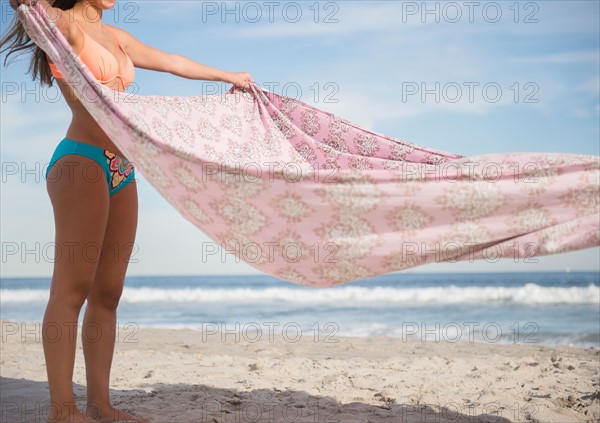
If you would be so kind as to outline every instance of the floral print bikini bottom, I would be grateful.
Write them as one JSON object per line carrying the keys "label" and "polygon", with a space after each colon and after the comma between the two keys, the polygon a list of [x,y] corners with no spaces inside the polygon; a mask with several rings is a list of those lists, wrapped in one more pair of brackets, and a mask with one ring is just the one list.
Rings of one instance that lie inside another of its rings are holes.
{"label": "floral print bikini bottom", "polygon": [[67,155],[79,155],[87,157],[97,162],[104,171],[108,185],[109,195],[112,196],[130,183],[135,177],[135,169],[132,163],[126,159],[107,150],[97,146],[72,140],[68,138],[64,138],[58,145],[54,152],[46,171],[45,177],[48,181],[48,176],[51,169],[59,159]]}

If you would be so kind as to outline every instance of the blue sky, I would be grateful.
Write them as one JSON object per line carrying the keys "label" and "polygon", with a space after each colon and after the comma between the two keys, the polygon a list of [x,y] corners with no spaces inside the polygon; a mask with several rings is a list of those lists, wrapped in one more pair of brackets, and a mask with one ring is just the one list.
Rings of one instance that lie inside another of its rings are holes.
{"label": "blue sky", "polygon": [[[104,22],[127,30],[142,41],[161,50],[185,55],[201,63],[229,71],[249,71],[257,83],[276,93],[294,97],[352,121],[368,129],[441,150],[469,155],[503,152],[562,152],[600,155],[599,1],[478,2],[471,9],[466,2],[401,2],[397,1],[281,2],[219,2],[146,0],[137,2],[118,1],[114,11],[105,12]],[[2,162],[1,201],[2,276],[50,276],[52,271],[50,247],[54,238],[53,216],[41,172],[70,122],[70,111],[57,96],[56,88],[43,90],[25,74],[25,59],[1,69],[2,94],[0,135]],[[203,259],[201,251],[211,240],[180,216],[143,178],[138,178],[140,209],[137,248],[129,268],[129,275],[221,274],[254,274],[259,271],[225,254]],[[561,270],[599,270],[599,247],[580,251],[521,261],[442,263],[415,268],[413,272],[530,271]],[[231,85],[190,80],[138,69],[135,88],[143,95],[203,95],[212,87],[224,94]],[[3,34],[12,16],[7,1],[2,1],[1,21]],[[422,88],[441,94],[438,102],[433,94],[421,97]],[[10,171],[16,163],[19,170],[16,176]]]}

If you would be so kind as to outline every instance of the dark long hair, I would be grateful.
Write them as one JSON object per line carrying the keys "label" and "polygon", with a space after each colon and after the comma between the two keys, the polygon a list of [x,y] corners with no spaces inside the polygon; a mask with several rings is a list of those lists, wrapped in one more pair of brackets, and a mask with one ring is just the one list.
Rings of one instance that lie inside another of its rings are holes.
{"label": "dark long hair", "polygon": [[[4,61],[4,67],[9,63],[8,58],[15,53],[23,54],[28,52],[32,52],[29,68],[27,73],[31,73],[33,81],[39,76],[42,84],[52,86],[53,80],[48,61],[44,51],[35,44],[30,38],[24,28],[16,13],[14,19],[7,32],[0,42],[0,53],[8,51]],[[64,10],[72,9],[80,0],[59,0],[51,1],[52,6]]]}

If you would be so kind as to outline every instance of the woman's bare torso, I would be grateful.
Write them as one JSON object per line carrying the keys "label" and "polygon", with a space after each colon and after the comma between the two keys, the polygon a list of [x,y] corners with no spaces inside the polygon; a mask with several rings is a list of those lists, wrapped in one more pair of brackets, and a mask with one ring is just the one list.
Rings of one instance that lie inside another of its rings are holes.
{"label": "woman's bare torso", "polygon": [[63,79],[57,79],[56,81],[66,101],[72,112],[72,119],[67,131],[66,137],[73,140],[97,146],[110,151],[121,156],[125,156],[110,139],[80,101],[70,86]]}

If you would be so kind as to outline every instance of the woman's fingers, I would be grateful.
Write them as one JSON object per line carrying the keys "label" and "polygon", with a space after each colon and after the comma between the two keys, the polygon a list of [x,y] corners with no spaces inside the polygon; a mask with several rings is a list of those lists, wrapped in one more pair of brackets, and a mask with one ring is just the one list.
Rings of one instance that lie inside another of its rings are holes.
{"label": "woman's fingers", "polygon": [[228,81],[233,84],[236,88],[245,90],[250,88],[250,83],[253,83],[254,81],[251,74],[247,72],[233,72],[229,74],[233,77]]}
{"label": "woman's fingers", "polygon": [[38,1],[36,0],[10,0],[10,4],[12,8],[16,10],[20,4],[23,4],[30,5],[34,4]]}
{"label": "woman's fingers", "polygon": [[250,73],[246,72],[240,72],[236,74],[238,75],[238,81],[243,82],[241,83],[252,82],[252,77]]}
{"label": "woman's fingers", "polygon": [[242,78],[237,81],[236,86],[243,89],[249,89],[250,87],[250,83],[253,82],[252,77],[250,76],[243,76]]}

